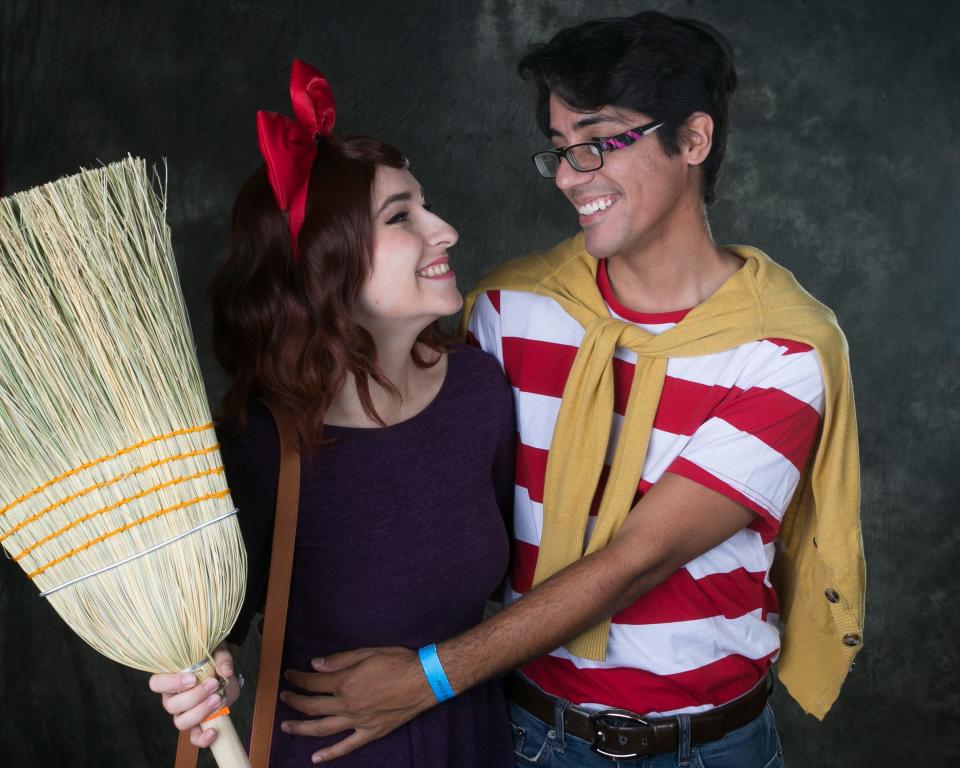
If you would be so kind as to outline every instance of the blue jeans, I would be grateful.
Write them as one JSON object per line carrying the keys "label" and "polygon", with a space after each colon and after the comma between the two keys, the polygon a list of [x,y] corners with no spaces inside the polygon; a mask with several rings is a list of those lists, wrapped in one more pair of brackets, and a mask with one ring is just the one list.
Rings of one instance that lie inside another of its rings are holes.
{"label": "blue jeans", "polygon": [[680,746],[677,751],[637,759],[616,761],[596,754],[588,741],[564,733],[562,715],[566,702],[558,700],[554,726],[547,725],[511,701],[510,712],[513,730],[517,768],[532,766],[543,766],[549,768],[783,768],[784,764],[778,735],[772,712],[768,705],[759,716],[745,726],[727,733],[722,739],[697,745],[689,745],[689,716],[678,716]]}

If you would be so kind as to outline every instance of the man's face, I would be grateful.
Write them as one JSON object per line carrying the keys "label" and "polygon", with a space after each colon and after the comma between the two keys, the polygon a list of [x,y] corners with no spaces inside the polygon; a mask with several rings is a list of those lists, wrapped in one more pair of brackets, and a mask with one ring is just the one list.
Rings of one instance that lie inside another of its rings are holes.
{"label": "man's face", "polygon": [[[556,185],[578,212],[588,252],[595,257],[627,256],[640,252],[667,234],[680,209],[689,203],[690,171],[682,152],[673,157],[666,155],[656,135],[648,134],[632,145],[613,151],[604,152],[602,168],[588,172],[575,172],[564,159],[557,170]],[[616,135],[651,122],[650,116],[632,110],[609,106],[592,113],[576,112],[552,95],[550,101],[550,127],[554,146],[561,147]]]}

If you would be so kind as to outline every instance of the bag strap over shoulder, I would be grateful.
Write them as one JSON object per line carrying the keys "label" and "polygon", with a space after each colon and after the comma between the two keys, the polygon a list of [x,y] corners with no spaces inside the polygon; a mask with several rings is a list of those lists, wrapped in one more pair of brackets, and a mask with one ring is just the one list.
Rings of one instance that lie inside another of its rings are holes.
{"label": "bag strap over shoulder", "polygon": [[269,757],[280,675],[281,660],[287,617],[299,502],[300,482],[300,461],[299,438],[295,424],[291,415],[273,404],[267,403],[276,422],[280,438],[280,465],[276,504],[276,513],[265,607],[261,652],[250,744],[250,760],[252,768],[267,768]]}
{"label": "bag strap over shoulder", "polygon": [[190,740],[190,731],[180,731],[178,739],[174,768],[196,768],[198,756],[198,749]]}
{"label": "bag strap over shoulder", "polygon": [[[266,403],[276,422],[280,440],[280,465],[277,491],[275,521],[265,608],[257,689],[255,697],[250,745],[250,763],[253,768],[268,768],[279,683],[281,660],[286,624],[299,503],[300,479],[300,461],[299,438],[293,417],[272,403]],[[198,749],[190,742],[189,731],[182,731],[179,736],[175,768],[196,768]]]}

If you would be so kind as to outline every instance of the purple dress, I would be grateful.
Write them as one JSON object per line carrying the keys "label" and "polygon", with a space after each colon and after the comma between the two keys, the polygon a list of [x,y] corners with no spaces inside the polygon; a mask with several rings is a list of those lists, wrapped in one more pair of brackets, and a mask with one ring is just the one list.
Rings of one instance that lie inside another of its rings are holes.
{"label": "purple dress", "polygon": [[[310,658],[365,646],[403,646],[413,649],[454,636],[481,622],[485,603],[506,573],[509,556],[506,515],[512,506],[514,427],[511,391],[496,360],[477,349],[458,345],[450,347],[446,377],[436,398],[414,418],[386,428],[325,427],[325,435],[336,441],[302,457],[300,502],[283,667],[310,671]],[[405,726],[335,762],[338,768],[500,768],[514,765],[511,733],[500,680],[476,687],[426,711]],[[245,432],[220,429],[224,464],[249,554],[248,594],[231,641],[240,642],[265,593],[279,463],[279,439],[272,417],[261,403],[251,407]],[[281,720],[309,718],[278,702],[270,767],[309,766],[311,753],[348,735],[325,738],[289,736],[278,731]],[[280,691],[290,687],[281,678]]]}

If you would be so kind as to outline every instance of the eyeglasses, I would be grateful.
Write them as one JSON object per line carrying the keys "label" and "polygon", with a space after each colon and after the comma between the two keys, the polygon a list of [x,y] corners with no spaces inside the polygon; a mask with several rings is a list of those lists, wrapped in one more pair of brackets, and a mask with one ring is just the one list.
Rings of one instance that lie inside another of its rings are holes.
{"label": "eyeglasses", "polygon": [[603,166],[603,152],[610,152],[630,146],[645,136],[655,131],[662,126],[664,122],[653,122],[612,137],[595,139],[587,142],[535,153],[532,157],[541,177],[552,179],[556,177],[561,158],[566,159],[572,169],[579,172],[589,172],[597,170]]}

